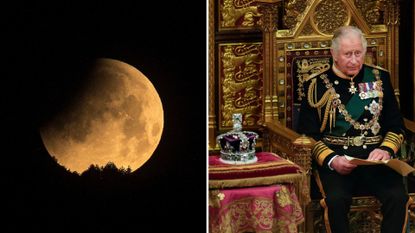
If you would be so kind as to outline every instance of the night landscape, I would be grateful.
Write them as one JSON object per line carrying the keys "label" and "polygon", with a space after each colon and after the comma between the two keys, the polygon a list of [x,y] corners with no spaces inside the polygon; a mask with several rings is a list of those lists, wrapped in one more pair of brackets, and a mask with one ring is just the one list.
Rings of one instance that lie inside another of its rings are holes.
{"label": "night landscape", "polygon": [[[2,8],[1,21],[2,29],[1,95],[2,163],[3,203],[2,212],[5,217],[0,232],[202,232],[206,230],[206,54],[205,2],[192,4],[193,11],[186,11],[176,2],[151,3],[112,1],[114,2],[52,3],[16,3]],[[159,144],[150,159],[137,170],[118,168],[113,162],[102,166],[92,165],[82,173],[74,172],[61,165],[47,152],[38,129],[66,108],[83,85],[85,74],[97,58],[111,58],[130,64],[141,71],[152,83],[160,96],[164,113],[164,127]]]}

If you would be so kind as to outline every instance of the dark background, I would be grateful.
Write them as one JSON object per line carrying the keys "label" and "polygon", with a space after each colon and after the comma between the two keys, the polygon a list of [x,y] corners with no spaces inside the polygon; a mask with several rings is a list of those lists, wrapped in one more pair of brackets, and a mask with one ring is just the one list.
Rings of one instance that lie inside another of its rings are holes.
{"label": "dark background", "polygon": [[[27,1],[0,6],[1,44],[0,76],[1,80],[1,140],[2,204],[0,209],[4,218],[0,227],[1,232],[152,232],[206,232],[206,44],[206,3],[202,1],[172,1],[96,2],[86,1],[82,3],[57,1],[46,3],[39,3]],[[48,155],[38,132],[38,127],[63,108],[82,84],[83,74],[94,60],[101,57],[117,59],[134,66],[150,79],[158,92],[163,103],[165,123],[160,144],[149,161],[137,171],[126,174],[120,173],[110,167],[82,175],[69,172]]]}
{"label": "dark background", "polygon": [[399,83],[400,95],[399,99],[401,108],[400,109],[404,117],[405,117],[413,121],[415,120],[414,115],[414,82],[413,78],[414,76],[413,72],[414,68],[414,59],[413,54],[408,51],[414,51],[414,31],[415,27],[413,24],[413,19],[414,15],[413,8],[414,1],[410,0],[399,0],[400,8],[399,35]]}

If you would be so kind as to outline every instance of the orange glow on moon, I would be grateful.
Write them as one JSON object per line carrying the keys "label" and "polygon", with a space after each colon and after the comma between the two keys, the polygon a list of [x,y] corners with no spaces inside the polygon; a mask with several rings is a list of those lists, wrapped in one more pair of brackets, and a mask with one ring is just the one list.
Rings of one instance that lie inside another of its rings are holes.
{"label": "orange glow on moon", "polygon": [[82,173],[91,165],[105,166],[108,162],[112,162],[119,168],[129,168],[133,171],[142,166],[151,156],[157,147],[160,140],[164,124],[163,109],[159,95],[152,84],[139,70],[128,64],[117,60],[103,58],[97,60],[87,77],[88,82],[85,87],[72,104],[40,129],[41,138],[50,155],[55,157],[58,163],[70,170]]}

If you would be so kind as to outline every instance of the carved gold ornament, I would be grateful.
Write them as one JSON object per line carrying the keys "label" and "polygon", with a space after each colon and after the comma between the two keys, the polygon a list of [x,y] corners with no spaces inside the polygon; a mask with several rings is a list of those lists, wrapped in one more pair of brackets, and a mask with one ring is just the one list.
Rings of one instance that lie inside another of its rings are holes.
{"label": "carved gold ornament", "polygon": [[342,0],[322,0],[316,7],[314,10],[314,13],[311,18],[311,22],[314,27],[316,31],[323,35],[331,35],[335,29],[341,26],[349,24],[351,19],[351,13],[345,5]]}

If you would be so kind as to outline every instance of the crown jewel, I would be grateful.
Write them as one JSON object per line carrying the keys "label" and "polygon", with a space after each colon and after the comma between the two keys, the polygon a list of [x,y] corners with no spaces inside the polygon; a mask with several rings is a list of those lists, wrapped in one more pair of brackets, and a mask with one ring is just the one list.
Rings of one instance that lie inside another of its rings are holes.
{"label": "crown jewel", "polygon": [[255,155],[255,149],[256,141],[258,137],[257,133],[250,131],[242,131],[242,114],[236,112],[233,116],[233,129],[227,133],[221,134],[217,137],[217,142],[221,148],[220,152],[221,156],[220,160],[224,163],[231,164],[242,164],[253,163],[257,161],[257,157]]}

